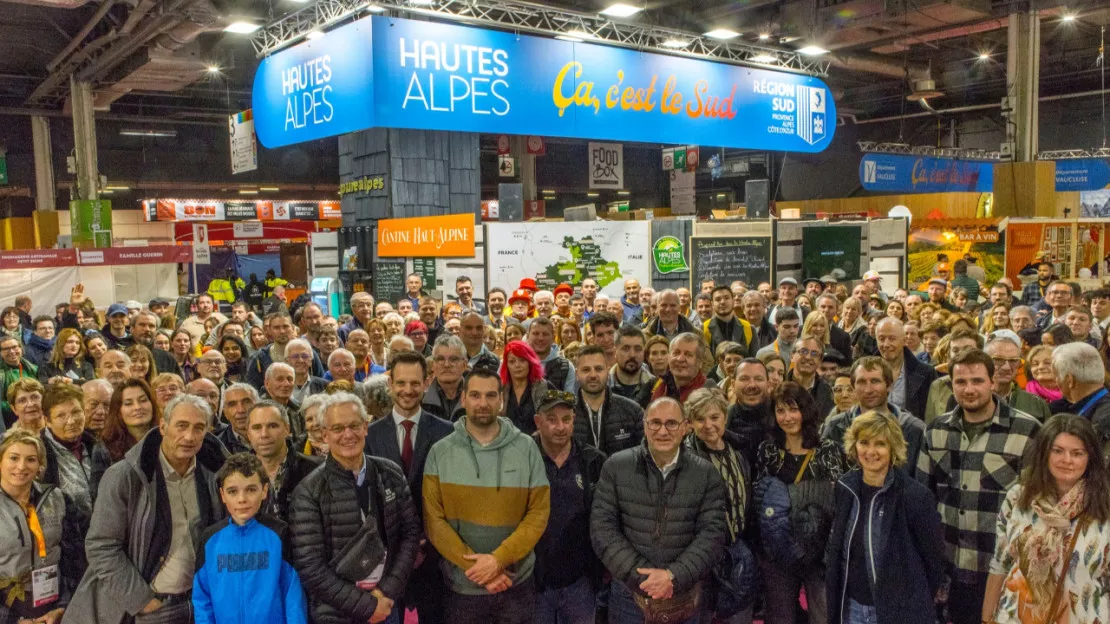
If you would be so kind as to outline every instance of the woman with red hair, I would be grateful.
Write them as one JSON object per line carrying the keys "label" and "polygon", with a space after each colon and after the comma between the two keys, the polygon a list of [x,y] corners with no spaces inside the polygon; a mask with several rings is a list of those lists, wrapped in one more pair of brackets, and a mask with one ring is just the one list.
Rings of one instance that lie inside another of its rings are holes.
{"label": "woman with red hair", "polygon": [[544,369],[537,354],[526,342],[517,340],[506,343],[499,373],[503,384],[505,397],[503,415],[511,421],[524,433],[530,435],[536,431],[534,419],[536,406],[539,402],[536,397],[541,397],[549,390],[549,385],[544,379]]}

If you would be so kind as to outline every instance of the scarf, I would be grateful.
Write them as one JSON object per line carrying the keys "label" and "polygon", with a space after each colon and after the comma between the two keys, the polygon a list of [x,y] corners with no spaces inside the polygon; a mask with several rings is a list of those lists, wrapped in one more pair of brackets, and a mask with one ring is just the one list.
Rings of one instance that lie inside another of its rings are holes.
{"label": "scarf", "polygon": [[703,372],[699,372],[695,378],[685,387],[679,389],[672,373],[668,371],[657,381],[652,396],[652,401],[665,395],[672,398],[684,404],[690,393],[697,389],[705,386],[707,378]]}
{"label": "scarf", "polygon": [[1055,570],[1060,562],[1071,554],[1062,551],[1067,547],[1072,523],[1085,508],[1085,480],[1079,480],[1059,501],[1052,495],[1041,495],[1031,505],[1033,513],[1039,522],[1034,522],[1031,527],[1016,540],[1012,546],[1022,573],[1029,585],[1033,595],[1033,602],[1042,613],[1037,619],[1044,617],[1043,610],[1047,610],[1051,604],[1057,581]]}
{"label": "scarf", "polygon": [[1047,402],[1051,403],[1062,398],[1062,391],[1058,389],[1054,390],[1046,388],[1038,382],[1034,380],[1029,380],[1026,385],[1025,390],[1030,393],[1042,398]]}

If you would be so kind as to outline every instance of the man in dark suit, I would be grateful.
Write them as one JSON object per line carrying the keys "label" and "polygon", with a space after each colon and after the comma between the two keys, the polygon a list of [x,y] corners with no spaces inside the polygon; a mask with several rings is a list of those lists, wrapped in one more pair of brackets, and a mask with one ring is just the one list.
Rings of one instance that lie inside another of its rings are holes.
{"label": "man in dark suit", "polygon": [[[391,460],[401,466],[406,475],[413,501],[422,501],[422,483],[426,458],[432,445],[451,434],[455,427],[451,423],[422,410],[421,405],[426,388],[427,366],[425,358],[414,352],[404,352],[393,356],[390,368],[390,385],[393,402],[393,412],[371,424],[368,429],[365,446],[366,454]],[[421,624],[440,624],[444,621],[443,610],[443,599],[447,592],[438,564],[439,554],[424,540],[404,599],[397,601],[402,610],[407,607],[416,609]]]}

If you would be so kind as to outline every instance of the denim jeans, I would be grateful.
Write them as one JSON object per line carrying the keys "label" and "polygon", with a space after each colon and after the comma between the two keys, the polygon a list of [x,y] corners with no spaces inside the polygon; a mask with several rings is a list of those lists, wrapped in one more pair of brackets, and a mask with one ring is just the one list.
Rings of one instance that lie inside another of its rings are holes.
{"label": "denim jeans", "polygon": [[980,580],[970,583],[952,582],[949,589],[948,606],[949,617],[953,624],[974,624],[981,621],[982,605],[984,599],[986,587],[986,574]]}
{"label": "denim jeans", "polygon": [[853,600],[848,599],[843,619],[844,624],[878,624],[877,612],[875,607],[861,604]]}
{"label": "denim jeans", "polygon": [[535,616],[535,593],[532,579],[527,579],[507,590],[497,594],[467,595],[450,592],[447,598],[445,612],[446,620],[452,624],[530,624]]}
{"label": "denim jeans", "polygon": [[541,592],[537,592],[536,599],[535,624],[594,624],[596,609],[596,596],[587,578],[583,577],[571,585],[561,589],[547,589]]}
{"label": "denim jeans", "polygon": [[[609,624],[644,624],[644,614],[637,605],[630,590],[620,582],[614,580],[610,585],[609,618]],[[701,614],[696,614],[682,624],[699,624]]]}

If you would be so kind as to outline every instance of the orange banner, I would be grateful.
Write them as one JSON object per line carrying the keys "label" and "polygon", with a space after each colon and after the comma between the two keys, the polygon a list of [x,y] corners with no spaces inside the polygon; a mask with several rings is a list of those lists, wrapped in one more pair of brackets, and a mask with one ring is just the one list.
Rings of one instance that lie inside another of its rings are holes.
{"label": "orange banner", "polygon": [[475,219],[472,213],[439,216],[382,220],[378,222],[378,257],[473,257],[475,252]]}

